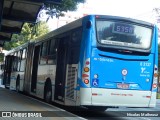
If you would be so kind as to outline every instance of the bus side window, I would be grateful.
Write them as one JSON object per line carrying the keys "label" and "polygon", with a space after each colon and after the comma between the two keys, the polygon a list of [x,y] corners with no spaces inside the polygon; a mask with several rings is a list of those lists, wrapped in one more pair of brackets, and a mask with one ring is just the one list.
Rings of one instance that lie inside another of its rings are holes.
{"label": "bus side window", "polygon": [[48,42],[49,41],[45,42],[42,44],[41,53],[40,64],[47,64],[47,60],[48,60],[47,56],[48,50]]}
{"label": "bus side window", "polygon": [[25,65],[26,53],[26,49],[25,47],[22,51],[21,60],[20,71],[24,71],[25,69]]}
{"label": "bus side window", "polygon": [[72,34],[71,43],[70,51],[69,64],[77,64],[79,60],[80,48],[81,41],[82,37],[82,29],[80,28],[76,29],[75,29]]}
{"label": "bus side window", "polygon": [[14,54],[13,64],[12,65],[12,69],[13,71],[17,71],[18,69],[18,53],[16,51]]}
{"label": "bus side window", "polygon": [[23,59],[27,58],[26,57],[26,49],[27,48],[23,49],[22,58]]}
{"label": "bus side window", "polygon": [[53,40],[50,40],[49,52],[48,57],[48,64],[54,64],[55,66],[56,62],[56,48],[55,39],[51,39]]}
{"label": "bus side window", "polygon": [[20,71],[21,66],[22,54],[23,51],[21,49],[18,53],[18,71]]}

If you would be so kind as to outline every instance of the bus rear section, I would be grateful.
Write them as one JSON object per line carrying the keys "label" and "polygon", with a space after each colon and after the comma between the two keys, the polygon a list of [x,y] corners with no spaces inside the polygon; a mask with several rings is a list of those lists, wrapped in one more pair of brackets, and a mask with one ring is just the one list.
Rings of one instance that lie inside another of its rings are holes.
{"label": "bus rear section", "polygon": [[156,92],[152,92],[153,78],[153,73],[157,68],[155,64],[154,63],[154,54],[151,54],[147,56],[140,56],[124,55],[113,53],[103,52],[99,50],[95,47],[92,52],[94,52],[94,56],[92,57],[91,68],[91,77],[92,83],[91,81],[92,91],[92,105],[98,105],[117,106],[121,106],[142,107],[146,107],[153,106],[154,106],[155,102],[151,103],[152,95],[156,96]]}
{"label": "bus rear section", "polygon": [[[157,28],[151,24],[139,21],[138,22],[133,20],[122,19],[111,17],[113,18],[98,17],[95,22],[96,30],[96,40],[96,44],[92,44],[91,50],[90,65],[90,88],[85,88],[81,91],[91,93],[88,97],[86,95],[86,101],[82,103],[84,104],[88,103],[92,106],[115,106],[138,107],[154,107],[156,103],[157,79],[158,68],[157,57],[157,50],[158,52],[157,43]],[[91,98],[89,103],[89,97]]]}

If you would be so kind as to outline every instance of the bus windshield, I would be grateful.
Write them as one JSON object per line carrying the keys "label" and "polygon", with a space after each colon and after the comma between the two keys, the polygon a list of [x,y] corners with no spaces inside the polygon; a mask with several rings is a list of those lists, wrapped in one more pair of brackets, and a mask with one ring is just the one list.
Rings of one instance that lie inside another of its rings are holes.
{"label": "bus windshield", "polygon": [[137,49],[142,49],[149,50],[151,45],[152,29],[151,27],[139,25],[139,24],[132,23],[121,21],[107,21],[103,19],[97,19],[96,23],[97,35],[98,42],[101,44],[106,45],[114,46],[125,47]]}

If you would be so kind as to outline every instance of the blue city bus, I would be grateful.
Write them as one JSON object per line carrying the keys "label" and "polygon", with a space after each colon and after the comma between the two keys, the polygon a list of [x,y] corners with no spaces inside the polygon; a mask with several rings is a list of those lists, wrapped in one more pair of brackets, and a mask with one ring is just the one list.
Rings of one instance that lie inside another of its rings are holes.
{"label": "blue city bus", "polygon": [[[90,16],[85,20],[91,23],[90,29],[85,29],[83,37],[83,46],[87,46],[81,50],[81,54],[80,58],[82,66],[90,68],[88,72],[83,72],[81,76],[88,76],[88,77],[80,78],[81,84],[81,88],[80,88],[83,104],[95,106],[117,106],[140,107],[154,107],[156,103],[157,80],[158,78],[158,40],[157,27],[149,23],[137,20],[126,18],[107,16]],[[88,81],[86,85],[84,81]],[[83,68],[82,69],[79,71],[83,71]],[[88,65],[86,63],[90,63]]]}
{"label": "blue city bus", "polygon": [[[126,18],[110,16],[89,16],[84,19],[84,23],[86,22],[90,26],[89,29],[84,29],[83,33],[82,44],[86,47],[81,48],[80,61],[80,66],[84,66],[79,69],[79,75],[81,99],[83,105],[98,106],[116,106],[139,107],[154,107],[156,103],[157,80],[158,78],[158,40],[157,27],[149,23],[143,21]],[[82,70],[82,78],[80,77]]]}
{"label": "blue city bus", "polygon": [[[14,67],[20,67],[21,71],[17,71],[11,72],[11,76],[12,90],[15,88],[17,90],[43,99],[47,102],[52,101],[63,105],[72,106],[83,106],[91,109],[100,110],[104,110],[111,106],[142,107],[154,107],[156,104],[156,97],[158,74],[158,31],[156,26],[147,22],[124,17],[97,15],[89,15],[82,18],[61,27],[37,39],[35,42],[27,43],[24,49],[22,46],[16,49],[17,55],[23,57],[23,66],[21,66],[21,59],[19,56],[18,63],[14,62]],[[14,51],[12,51],[12,56],[15,56]],[[26,52],[17,52],[22,50]],[[19,55],[23,53],[26,55]]]}

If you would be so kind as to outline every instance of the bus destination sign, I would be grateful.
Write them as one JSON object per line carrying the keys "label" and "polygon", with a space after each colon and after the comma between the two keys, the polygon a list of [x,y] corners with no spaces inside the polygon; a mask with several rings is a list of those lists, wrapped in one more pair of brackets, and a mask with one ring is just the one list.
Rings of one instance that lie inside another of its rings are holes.
{"label": "bus destination sign", "polygon": [[113,33],[126,34],[133,35],[134,33],[134,27],[132,25],[121,23],[115,23],[113,27]]}

